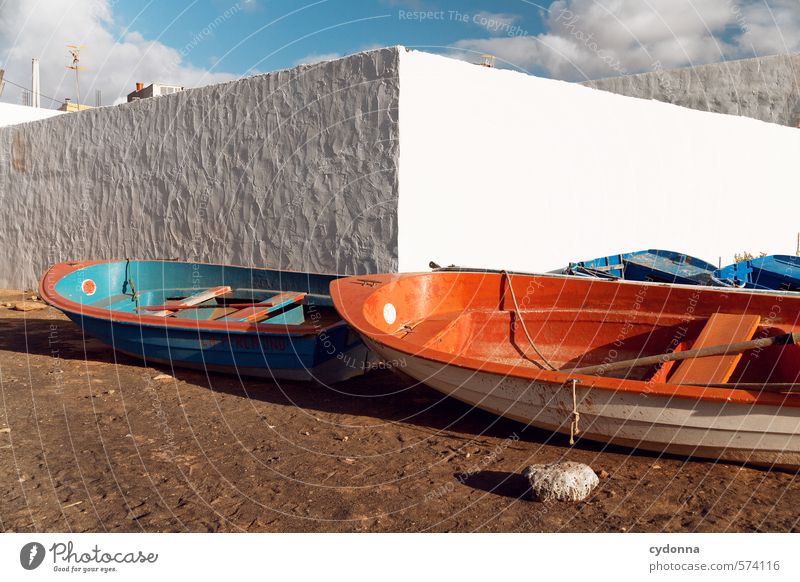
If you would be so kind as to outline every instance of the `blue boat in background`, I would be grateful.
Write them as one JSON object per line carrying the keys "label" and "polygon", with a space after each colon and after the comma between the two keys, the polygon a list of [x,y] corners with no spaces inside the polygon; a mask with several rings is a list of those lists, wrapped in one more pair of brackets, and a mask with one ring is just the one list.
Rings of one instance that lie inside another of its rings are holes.
{"label": "blue boat in background", "polygon": [[716,267],[705,261],[688,255],[666,250],[651,249],[597,258],[592,260],[570,263],[567,268],[555,271],[564,274],[602,278],[698,285],[726,285],[715,278]]}
{"label": "blue boat in background", "polygon": [[102,341],[119,351],[153,363],[285,380],[314,380],[324,383],[332,383],[362,374],[375,364],[374,356],[335,311],[329,292],[329,284],[337,276],[185,262],[163,261],[118,260],[69,262],[54,265],[42,277],[39,288],[41,297],[49,304],[63,312],[89,335]]}
{"label": "blue boat in background", "polygon": [[719,280],[732,286],[757,289],[793,291],[800,291],[800,257],[789,255],[770,255],[762,257],[740,261],[722,268],[717,271],[715,275]]}

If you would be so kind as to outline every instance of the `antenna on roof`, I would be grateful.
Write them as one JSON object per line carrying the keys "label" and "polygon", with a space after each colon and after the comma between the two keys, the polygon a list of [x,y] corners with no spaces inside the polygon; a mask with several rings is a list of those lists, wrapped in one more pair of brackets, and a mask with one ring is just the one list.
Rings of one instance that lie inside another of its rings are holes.
{"label": "antenna on roof", "polygon": [[489,54],[481,54],[481,60],[478,64],[485,67],[490,68],[495,68],[495,62],[496,56]]}
{"label": "antenna on roof", "polygon": [[68,50],[72,58],[72,64],[67,66],[66,68],[75,71],[76,83],[76,97],[77,109],[80,110],[80,99],[79,76],[79,70],[85,70],[79,66],[81,49],[85,48],[85,45],[67,45]]}

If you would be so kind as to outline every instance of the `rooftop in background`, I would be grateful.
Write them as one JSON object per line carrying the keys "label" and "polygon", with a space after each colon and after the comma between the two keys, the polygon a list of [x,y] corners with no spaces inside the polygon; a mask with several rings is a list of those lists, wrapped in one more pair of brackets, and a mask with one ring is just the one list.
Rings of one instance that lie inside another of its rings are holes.
{"label": "rooftop in background", "polygon": [[136,83],[136,90],[127,96],[127,101],[130,102],[146,98],[155,97],[171,94],[177,92],[183,91],[186,87],[175,85],[171,85],[158,83],[154,83],[146,87],[144,87],[143,83]]}
{"label": "rooftop in background", "polygon": [[80,104],[72,102],[68,97],[57,110],[63,112],[74,112],[92,109],[95,107],[84,104]]}
{"label": "rooftop in background", "polygon": [[19,124],[43,119],[62,114],[58,111],[53,109],[36,108],[27,106],[5,103],[0,102],[0,127]]}

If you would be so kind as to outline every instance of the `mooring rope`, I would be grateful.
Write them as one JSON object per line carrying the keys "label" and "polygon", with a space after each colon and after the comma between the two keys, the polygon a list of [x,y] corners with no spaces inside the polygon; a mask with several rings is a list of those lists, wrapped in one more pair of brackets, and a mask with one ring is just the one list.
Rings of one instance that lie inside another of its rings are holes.
{"label": "mooring rope", "polygon": [[139,294],[135,288],[133,278],[130,272],[130,259],[126,259],[126,273],[127,281],[131,289],[131,297],[134,302],[137,309],[139,308]]}
{"label": "mooring rope", "polygon": [[[557,370],[538,349],[536,346],[527,329],[524,321],[521,315],[512,284],[510,274],[504,270],[500,273],[505,276],[508,282],[508,286],[514,306],[516,315],[520,323],[526,337],[534,351],[546,365],[549,370],[553,371]],[[530,360],[544,369],[546,367],[537,362]]]}
{"label": "mooring rope", "polygon": [[580,415],[577,409],[576,385],[578,384],[579,380],[575,379],[570,379],[572,390],[572,401],[573,405],[572,414],[572,419],[570,425],[570,439],[569,444],[574,445],[575,441],[574,436],[580,433],[579,425]]}

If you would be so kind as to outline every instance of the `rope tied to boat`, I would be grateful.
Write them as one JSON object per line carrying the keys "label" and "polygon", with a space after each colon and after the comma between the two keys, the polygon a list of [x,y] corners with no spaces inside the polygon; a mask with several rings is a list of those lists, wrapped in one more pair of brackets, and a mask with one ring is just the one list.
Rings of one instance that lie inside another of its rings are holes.
{"label": "rope tied to boat", "polygon": [[572,418],[570,424],[570,438],[569,445],[575,445],[575,435],[579,434],[580,432],[579,426],[580,414],[577,409],[577,402],[576,387],[579,382],[577,379],[570,379],[572,391]]}
{"label": "rope tied to boat", "polygon": [[130,287],[131,291],[131,298],[134,302],[137,309],[140,307],[139,302],[139,293],[135,288],[133,278],[130,272],[130,265],[131,261],[128,257],[126,260],[126,274],[127,282]]}
{"label": "rope tied to boat", "polygon": [[555,371],[556,369],[539,350],[536,346],[528,331],[520,312],[519,306],[514,292],[510,274],[506,271],[502,269],[501,275],[505,276],[508,282],[508,287],[514,306],[515,313],[526,337],[532,348],[539,357],[545,363],[546,367],[537,362],[530,360],[541,368]]}

